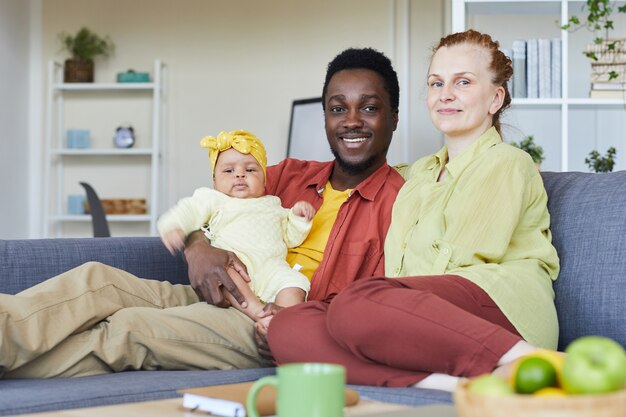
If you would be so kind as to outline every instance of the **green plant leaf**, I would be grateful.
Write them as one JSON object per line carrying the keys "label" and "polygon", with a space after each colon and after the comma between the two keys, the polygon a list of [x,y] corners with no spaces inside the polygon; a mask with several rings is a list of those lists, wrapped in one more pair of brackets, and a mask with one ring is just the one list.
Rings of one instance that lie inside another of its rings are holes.
{"label": "green plant leaf", "polygon": [[71,35],[66,32],[59,33],[59,38],[64,49],[75,59],[86,61],[92,60],[98,56],[108,57],[114,52],[114,45],[108,36],[104,37],[99,36],[86,27],[82,27],[75,35]]}
{"label": "green plant leaf", "polygon": [[603,172],[612,172],[615,163],[616,149],[617,148],[611,147],[607,150],[606,156],[601,156],[597,150],[590,151],[589,156],[583,161],[588,165],[589,169],[593,171],[598,173]]}
{"label": "green plant leaf", "polygon": [[530,155],[532,159],[535,163],[540,164],[545,158],[543,148],[535,143],[533,135],[529,135],[521,140],[519,144],[515,142],[511,142],[511,145],[520,149],[524,151]]}

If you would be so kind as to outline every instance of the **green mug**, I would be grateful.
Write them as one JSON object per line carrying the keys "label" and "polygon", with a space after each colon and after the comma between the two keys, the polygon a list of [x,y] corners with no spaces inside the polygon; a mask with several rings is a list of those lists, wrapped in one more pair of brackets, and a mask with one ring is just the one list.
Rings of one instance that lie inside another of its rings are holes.
{"label": "green mug", "polygon": [[300,363],[278,366],[276,376],[263,377],[254,383],[247,396],[247,412],[249,417],[259,417],[257,406],[257,398],[261,389],[269,384],[277,388],[276,403],[276,417],[343,417],[345,401],[345,368],[341,365],[318,363]]}

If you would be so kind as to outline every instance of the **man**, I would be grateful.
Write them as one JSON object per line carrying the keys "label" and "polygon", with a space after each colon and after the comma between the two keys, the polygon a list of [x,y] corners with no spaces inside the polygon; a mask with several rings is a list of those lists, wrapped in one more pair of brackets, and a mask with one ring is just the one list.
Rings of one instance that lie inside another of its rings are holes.
{"label": "man", "polygon": [[[318,211],[308,238],[301,246],[290,251],[288,258],[289,263],[303,265],[302,272],[311,279],[311,289],[308,299],[329,301],[351,282],[359,278],[384,274],[383,251],[384,240],[391,218],[391,207],[403,179],[386,164],[386,154],[398,120],[399,88],[396,74],[387,58],[372,49],[348,49],[340,54],[329,64],[322,93],[327,138],[335,160],[327,163],[288,159],[267,170],[267,193],[279,196],[284,206],[288,206],[299,200],[309,201]],[[200,233],[191,238],[185,253],[189,266],[191,284],[209,304],[227,306],[222,290],[231,292],[236,299],[243,300],[225,270],[230,267],[247,279],[245,268],[233,254],[210,246]],[[265,339],[266,329],[257,328],[257,342],[261,355],[270,356]],[[266,308],[272,315],[279,309],[271,305]]]}
{"label": "man", "polygon": [[[175,286],[165,282],[139,279],[124,271],[96,263],[89,263],[24,291],[16,296],[0,294],[0,328],[4,329],[0,343],[0,373],[13,378],[90,375],[132,369],[224,369],[266,366],[271,363],[258,351],[251,319],[233,308],[221,308],[210,304],[225,305],[221,287],[231,292],[238,301],[242,299],[225,269],[229,266],[246,278],[245,268],[232,254],[210,247],[202,236],[194,235],[184,252],[189,266],[191,286]],[[336,160],[328,163],[288,160],[267,170],[267,192],[280,196],[283,204],[288,207],[298,200],[307,200],[318,209],[312,233],[302,246],[290,254],[290,263],[299,263],[312,280],[311,299],[329,300],[354,279],[383,273],[382,247],[391,216],[391,207],[403,180],[386,162],[386,153],[398,120],[398,87],[396,75],[387,57],[371,49],[345,50],[329,64],[323,95],[327,137]],[[343,280],[335,281],[334,272],[340,270]],[[262,354],[264,333],[260,331]]]}

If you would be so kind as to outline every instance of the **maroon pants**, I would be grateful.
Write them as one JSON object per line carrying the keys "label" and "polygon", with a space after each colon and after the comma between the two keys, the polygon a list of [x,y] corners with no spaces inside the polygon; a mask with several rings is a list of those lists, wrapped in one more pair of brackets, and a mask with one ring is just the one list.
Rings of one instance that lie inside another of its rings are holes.
{"label": "maroon pants", "polygon": [[432,373],[442,373],[457,376],[473,376],[492,371],[502,355],[522,338],[488,295],[479,287],[467,279],[452,275],[396,278],[374,278],[357,281],[344,290],[329,304],[316,301],[307,302],[280,311],[272,320],[269,329],[268,340],[277,363],[312,362],[338,363],[346,367],[348,383],[383,386],[410,386]]}

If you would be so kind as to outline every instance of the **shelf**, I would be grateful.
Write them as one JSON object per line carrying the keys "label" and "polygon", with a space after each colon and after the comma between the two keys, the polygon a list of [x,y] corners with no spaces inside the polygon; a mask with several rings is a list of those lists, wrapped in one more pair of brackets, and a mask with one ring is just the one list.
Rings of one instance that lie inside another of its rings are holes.
{"label": "shelf", "polygon": [[55,149],[51,151],[53,155],[70,156],[151,156],[155,152],[150,148],[138,148],[134,149]]}
{"label": "shelf", "polygon": [[[609,146],[623,147],[625,143],[624,134],[626,127],[626,98],[588,98],[589,77],[585,74],[589,71],[588,63],[578,51],[592,40],[593,34],[582,32],[578,34],[561,30],[559,22],[567,22],[569,16],[584,13],[580,10],[585,4],[585,0],[452,0],[452,31],[459,32],[466,30],[470,25],[477,30],[489,33],[505,48],[510,48],[514,39],[548,39],[557,38],[561,40],[561,60],[560,67],[563,98],[530,99],[524,98],[513,99],[508,114],[507,136],[513,140],[532,133],[545,152],[548,170],[560,171],[577,170],[583,168],[582,163],[589,149],[605,149]],[[617,169],[622,169],[622,163],[618,161]],[[614,3],[620,5],[625,4],[622,0]]]}
{"label": "shelf", "polygon": [[483,3],[487,4],[508,3],[524,5],[528,3],[537,3],[556,4],[560,4],[563,0],[465,0],[464,2],[468,4],[472,4]]}
{"label": "shelf", "polygon": [[626,107],[626,99],[610,99],[588,98],[574,98],[568,100],[569,105],[574,107],[616,107]]}
{"label": "shelf", "polygon": [[542,107],[556,107],[561,106],[565,101],[561,98],[539,98],[535,99],[521,98],[512,99],[512,106],[518,106],[523,107],[527,106]]}
{"label": "shelf", "polygon": [[117,90],[152,90],[156,87],[154,83],[58,83],[52,85],[52,88],[56,90],[71,91],[94,91]]}
{"label": "shelf", "polygon": [[[109,222],[147,222],[151,220],[151,215],[147,214],[139,215],[133,215],[129,214],[127,215],[120,214],[116,215],[107,215],[106,217]],[[59,216],[52,216],[51,220],[63,222],[91,222],[91,215],[61,215]]]}
{"label": "shelf", "polygon": [[[545,1],[547,0],[530,0],[526,1],[514,0],[466,0],[467,6],[467,12],[471,14],[521,14],[525,15],[542,14],[554,14],[558,15],[561,11],[561,0]],[[529,8],[527,3],[533,3],[532,8]]]}
{"label": "shelf", "polygon": [[[137,229],[148,235],[156,235],[156,223],[161,204],[166,200],[163,196],[165,187],[161,187],[166,163],[163,148],[163,131],[166,115],[164,79],[165,65],[159,60],[155,60],[151,82],[129,83],[106,82],[90,83],[64,83],[63,78],[63,64],[51,60],[48,65],[47,110],[45,128],[45,156],[43,172],[43,233],[43,237],[83,236],[93,235],[88,225],[92,220],[90,215],[70,215],[68,208],[68,195],[77,195],[78,182],[97,183],[97,192],[127,195],[144,195],[149,214],[112,214],[106,216],[108,222],[135,222]],[[126,120],[142,132],[141,145],[129,148],[116,148],[111,141],[103,141],[115,125],[119,125],[120,120]],[[67,148],[66,132],[68,128],[77,124],[88,127],[94,138],[102,140],[89,148]],[[129,173],[135,176],[135,180],[129,180]]]}

